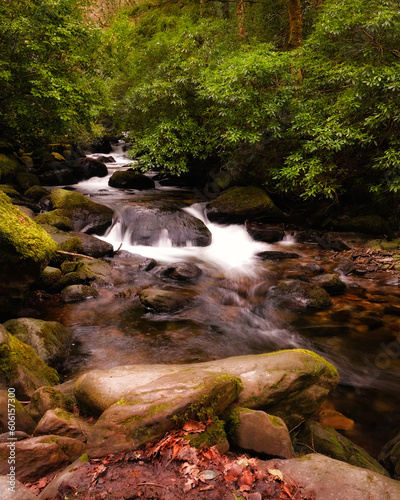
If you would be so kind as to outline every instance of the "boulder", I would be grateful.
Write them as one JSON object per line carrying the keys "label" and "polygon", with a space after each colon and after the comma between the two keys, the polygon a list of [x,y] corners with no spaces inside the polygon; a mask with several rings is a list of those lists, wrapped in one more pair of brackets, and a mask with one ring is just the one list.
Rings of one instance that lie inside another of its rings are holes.
{"label": "boulder", "polygon": [[2,278],[0,284],[0,316],[9,317],[13,315],[22,304],[32,284],[38,279],[42,269],[47,265],[57,248],[51,237],[38,225],[12,204],[7,196],[0,192],[0,239],[1,243],[0,254],[0,274]]}
{"label": "boulder", "polygon": [[157,266],[157,263],[155,259],[150,258],[146,258],[140,262],[138,266],[138,270],[147,272],[151,270]]}
{"label": "boulder", "polygon": [[284,214],[278,209],[270,198],[261,188],[254,186],[248,186],[244,187],[234,187],[230,188],[212,201],[208,203],[206,210],[207,215],[210,221],[221,223],[243,223],[248,219],[255,219],[284,220]]}
{"label": "boulder", "polygon": [[81,242],[81,249],[79,253],[81,253],[97,259],[98,258],[106,256],[112,256],[114,252],[113,245],[94,236],[81,232],[71,231],[70,234],[73,237],[78,237]]}
{"label": "boulder", "polygon": [[109,163],[115,163],[116,161],[114,157],[112,156],[105,156],[101,155],[97,157],[96,160],[106,164]]}
{"label": "boulder", "polygon": [[112,147],[110,141],[106,137],[102,137],[96,141],[90,146],[90,150],[92,153],[109,154],[112,152]]}
{"label": "boulder", "polygon": [[346,291],[347,285],[340,279],[338,275],[334,274],[322,274],[324,275],[317,276],[312,279],[312,283],[322,288],[330,295],[338,295],[343,293]]}
{"label": "boulder", "polygon": [[[33,482],[63,467],[72,462],[82,455],[85,451],[85,444],[81,441],[67,437],[52,435],[30,438],[15,442],[15,452],[17,459],[16,478],[23,482]],[[10,448],[7,443],[0,443],[0,474],[5,474],[9,473],[9,466],[8,461],[10,453]]]}
{"label": "boulder", "polygon": [[79,181],[89,179],[93,177],[104,177],[108,175],[108,170],[104,163],[96,159],[86,157],[75,159],[72,165],[72,170],[74,177],[78,179]]}
{"label": "boulder", "polygon": [[38,497],[31,493],[28,488],[23,485],[20,481],[13,479],[5,475],[0,477],[0,490],[2,493],[2,500],[37,500]]}
{"label": "boulder", "polygon": [[53,409],[48,409],[39,422],[34,432],[34,436],[47,435],[47,434],[64,436],[77,439],[86,443],[90,430],[90,425],[81,417],[60,408]]}
{"label": "boulder", "polygon": [[76,285],[72,285],[68,286],[62,290],[61,298],[64,303],[74,303],[92,299],[99,297],[99,292],[91,286],[79,284]]}
{"label": "boulder", "polygon": [[296,449],[308,453],[311,448],[316,452],[355,466],[371,470],[377,473],[389,476],[388,472],[364,450],[350,441],[350,440],[335,430],[331,428],[324,426],[310,419],[302,425],[299,432],[296,435],[294,443],[300,443]]}
{"label": "boulder", "polygon": [[130,170],[118,171],[114,172],[109,180],[108,185],[112,187],[130,189],[135,189],[140,190],[151,189],[155,187],[154,181],[149,177],[143,174],[137,172],[132,169],[128,169]]}
{"label": "boulder", "polygon": [[285,423],[281,418],[273,416],[259,410],[252,410],[244,408],[236,408],[228,418],[228,423],[230,427],[229,433],[233,444],[243,450],[247,452],[282,458],[294,458],[294,452],[290,437],[289,432]]}
{"label": "boulder", "polygon": [[174,280],[179,281],[191,281],[195,280],[201,276],[202,271],[199,267],[192,263],[188,262],[177,262],[179,263],[174,263],[167,266],[163,267],[163,269],[159,274],[163,277],[167,277]]}
{"label": "boulder", "polygon": [[47,266],[42,272],[36,284],[37,288],[45,291],[51,293],[56,293],[61,289],[59,284],[62,274],[61,270],[55,267]]}
{"label": "boulder", "polygon": [[27,411],[34,421],[38,422],[48,410],[58,408],[69,411],[73,411],[73,401],[67,397],[59,390],[56,387],[42,386],[34,392],[27,407]]}
{"label": "boulder", "polygon": [[156,312],[162,313],[163,312],[173,312],[183,308],[192,302],[196,294],[195,292],[178,289],[172,290],[168,290],[152,288],[145,288],[139,294],[140,302],[147,308]]}
{"label": "boulder", "polygon": [[4,327],[0,325],[0,388],[12,387],[15,388],[17,397],[22,400],[30,397],[34,392],[38,388],[45,385],[50,386],[58,383],[59,379],[57,372],[52,368],[46,365],[31,346],[27,345],[8,333]]}
{"label": "boulder", "polygon": [[71,220],[62,209],[57,209],[55,210],[38,214],[35,218],[35,222],[38,224],[47,224],[55,227],[63,231],[70,231],[74,228]]}
{"label": "boulder", "polygon": [[69,350],[72,343],[72,332],[61,324],[54,321],[44,321],[39,319],[29,318],[20,318],[7,321],[4,325],[8,332],[22,342],[33,347],[42,360],[47,364],[54,364],[59,363],[64,360]]}
{"label": "boulder", "polygon": [[275,251],[264,251],[256,254],[261,260],[264,260],[277,261],[289,259],[296,259],[300,257],[300,255],[296,253],[291,252]]}
{"label": "boulder", "polygon": [[279,470],[283,476],[283,480],[297,484],[301,489],[302,494],[311,496],[314,500],[366,500],[373,499],[398,500],[400,496],[400,486],[399,482],[367,469],[361,468],[318,454],[311,454],[303,457],[286,460],[274,459],[264,462],[259,461],[257,465],[268,470]]}
{"label": "boulder", "polygon": [[314,310],[329,308],[332,304],[332,300],[327,292],[321,287],[297,280],[280,281],[276,286],[270,288],[267,298],[280,308],[287,308],[299,312],[311,309],[316,309]]}
{"label": "boulder", "polygon": [[132,205],[126,207],[116,218],[114,222],[119,224],[121,233],[123,235],[128,232],[131,244],[139,245],[154,246],[161,240],[168,238],[173,246],[177,247],[181,247],[189,245],[194,246],[207,246],[211,244],[212,236],[205,224],[199,219],[193,216],[188,213],[174,207],[162,206],[138,206]]}
{"label": "boulder", "polygon": [[382,465],[392,474],[395,479],[400,479],[400,434],[397,434],[394,438],[384,445],[380,453],[378,458]]}
{"label": "boulder", "polygon": [[182,425],[190,419],[204,421],[219,415],[235,401],[241,389],[240,379],[226,374],[209,374],[205,376],[201,374],[192,374],[189,379],[187,373],[182,372],[178,374],[166,375],[147,385],[133,389],[123,398],[104,411],[92,429],[87,442],[87,449],[90,457],[100,457],[112,453],[118,453],[135,449],[145,443],[158,440],[167,432]]}
{"label": "boulder", "polygon": [[21,169],[22,171],[22,164],[18,160],[16,156],[11,152],[8,154],[0,153],[0,179],[4,182],[8,182],[8,180],[14,178]]}
{"label": "boulder", "polygon": [[24,192],[24,197],[29,199],[37,203],[38,202],[44,197],[50,195],[50,191],[49,191],[45,188],[39,185],[36,185],[31,187]]}
{"label": "boulder", "polygon": [[246,221],[245,226],[247,231],[251,236],[255,240],[259,241],[263,241],[269,243],[280,241],[284,238],[285,233],[283,227],[260,223],[254,222],[250,222]]}
{"label": "boulder", "polygon": [[51,161],[47,162],[41,166],[38,172],[38,177],[41,185],[48,186],[71,185],[75,184],[79,181],[74,175],[73,171],[68,161]]}
{"label": "boulder", "polygon": [[110,226],[113,218],[113,210],[108,207],[96,203],[79,193],[62,189],[53,189],[51,192],[51,201],[54,208],[62,209],[67,216],[72,220],[73,228],[76,231],[91,233],[102,233]]}
{"label": "boulder", "polygon": [[[15,397],[9,402],[13,405],[15,420],[15,430],[24,432],[31,435],[36,425],[34,421],[25,408]],[[6,433],[10,430],[14,430],[8,428],[9,421],[8,409],[8,405],[9,399],[7,390],[0,389],[0,433]]]}
{"label": "boulder", "polygon": [[116,367],[109,370],[93,370],[81,376],[75,383],[74,392],[79,406],[92,413],[99,414],[118,401],[127,398],[131,391],[151,385],[157,387],[157,380],[162,380],[166,376],[180,380],[181,374],[185,374],[187,380],[194,378],[208,377],[210,373],[230,375],[241,379],[244,388],[234,405],[266,411],[283,419],[290,429],[310,416],[317,410],[328,394],[338,383],[339,377],[335,368],[321,357],[310,351],[295,349],[267,354],[240,356],[202,363],[175,365],[139,365]]}
{"label": "boulder", "polygon": [[67,276],[74,275],[79,278],[79,283],[85,283],[94,282],[97,286],[104,287],[108,287],[115,283],[122,284],[124,281],[124,276],[110,264],[103,260],[97,259],[87,259],[83,258],[77,261],[66,261],[61,265],[61,269],[64,275],[62,281],[65,287],[68,280],[63,281]]}
{"label": "boulder", "polygon": [[31,187],[40,185],[40,182],[38,176],[32,173],[25,172],[21,172],[16,176],[17,183],[23,192],[27,191]]}

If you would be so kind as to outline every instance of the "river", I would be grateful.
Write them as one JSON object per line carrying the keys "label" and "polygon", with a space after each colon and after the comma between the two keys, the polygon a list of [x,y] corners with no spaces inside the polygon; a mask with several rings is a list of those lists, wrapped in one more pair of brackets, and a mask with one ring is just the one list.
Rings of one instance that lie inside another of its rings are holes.
{"label": "river", "polygon": [[[76,304],[58,304],[43,312],[45,318],[59,321],[74,330],[75,342],[65,373],[66,378],[73,378],[91,369],[105,369],[116,365],[154,363],[185,363],[219,359],[236,355],[262,353],[291,348],[307,348],[319,353],[338,367],[342,383],[330,397],[329,405],[355,421],[354,428],[344,433],[376,457],[381,447],[394,433],[400,422],[400,396],[399,385],[400,363],[400,320],[398,316],[384,313],[386,304],[400,305],[399,287],[381,286],[360,277],[346,277],[348,288],[345,294],[334,298],[334,304],[330,310],[301,315],[275,308],[265,300],[265,291],[282,277],[289,277],[298,261],[264,262],[256,257],[257,253],[266,250],[281,250],[299,253],[301,263],[319,262],[325,265],[327,257],[313,245],[296,241],[296,235],[288,233],[282,241],[272,244],[254,241],[242,225],[222,225],[210,223],[204,214],[204,203],[199,201],[198,191],[160,185],[156,181],[156,188],[147,191],[123,190],[108,186],[108,180],[115,170],[126,169],[131,160],[124,154],[120,145],[111,154],[117,162],[107,164],[109,176],[81,182],[75,188],[96,202],[109,206],[122,217],[127,206],[146,211],[161,205],[178,213],[187,212],[202,220],[212,233],[212,244],[204,247],[193,246],[189,240],[185,246],[173,246],[165,230],[160,229],[150,246],[137,244],[129,228],[122,229],[121,219],[101,239],[110,242],[119,253],[109,260],[127,279],[119,287],[102,287],[99,299]],[[145,311],[135,298],[135,292],[144,286],[156,286],[164,281],[155,273],[139,271],[137,266],[144,257],[155,259],[160,265],[183,261],[195,263],[202,271],[202,277],[194,283],[174,283],[173,287],[180,287],[197,294],[193,305],[177,312],[160,314]],[[127,290],[131,290],[132,298],[126,299]]]}

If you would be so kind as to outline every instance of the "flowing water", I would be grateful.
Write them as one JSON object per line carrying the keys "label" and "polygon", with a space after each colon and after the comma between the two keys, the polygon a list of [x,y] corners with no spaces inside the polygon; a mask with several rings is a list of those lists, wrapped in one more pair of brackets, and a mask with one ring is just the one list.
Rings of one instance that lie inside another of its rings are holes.
{"label": "flowing water", "polygon": [[[397,287],[378,287],[366,280],[348,278],[348,290],[344,295],[334,298],[333,307],[327,311],[300,315],[274,308],[265,298],[267,289],[283,277],[289,278],[298,264],[318,261],[329,268],[330,263],[327,257],[313,245],[296,242],[295,235],[287,234],[283,241],[273,245],[253,240],[243,226],[214,224],[209,222],[204,214],[204,203],[196,203],[196,193],[185,189],[160,186],[156,181],[156,189],[144,191],[116,189],[108,186],[109,177],[115,170],[125,169],[130,161],[119,147],[111,154],[117,162],[107,164],[109,175],[104,178],[95,178],[79,183],[75,188],[95,201],[110,206],[118,216],[114,225],[102,239],[111,243],[119,252],[110,260],[124,277],[117,286],[100,289],[101,295],[98,299],[76,304],[58,304],[45,312],[46,318],[60,321],[72,329],[75,336],[75,344],[68,363],[67,378],[73,378],[90,369],[104,369],[123,364],[168,363],[185,363],[219,359],[236,355],[261,353],[290,348],[307,348],[319,353],[336,365],[341,375],[341,385],[331,396],[330,405],[355,421],[355,426],[346,435],[375,455],[385,441],[391,438],[399,424],[400,317],[384,313],[386,304],[400,305],[400,293]],[[150,246],[135,242],[133,225],[124,224],[125,210],[146,212],[161,206],[176,214],[188,213],[202,220],[213,234],[211,246],[196,247],[189,239],[184,246],[173,246],[167,231],[159,228]],[[144,310],[137,297],[137,291],[146,286],[182,288],[197,296],[192,304],[179,312],[158,314]],[[169,283],[155,272],[140,271],[139,266],[144,257],[154,259],[161,265],[185,261],[195,263],[203,272],[196,282]],[[300,259],[277,262],[262,262],[255,256],[259,251],[272,250],[295,251],[301,255]]]}

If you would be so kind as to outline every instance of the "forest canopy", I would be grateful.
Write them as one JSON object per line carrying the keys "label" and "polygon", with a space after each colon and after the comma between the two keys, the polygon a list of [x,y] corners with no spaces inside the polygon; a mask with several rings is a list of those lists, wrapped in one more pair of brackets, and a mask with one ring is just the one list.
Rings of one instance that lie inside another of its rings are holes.
{"label": "forest canopy", "polygon": [[229,171],[232,176],[263,184],[266,188],[300,198],[319,197],[335,198],[343,193],[361,188],[378,197],[395,196],[400,187],[399,172],[400,159],[399,128],[400,92],[400,2],[396,0],[262,0],[254,2],[147,0],[142,1],[114,0],[84,4],[77,0],[21,0],[17,2],[6,0],[1,3],[0,123],[5,139],[27,145],[66,138],[77,141],[103,131],[117,136],[123,132],[133,141],[132,155],[137,157],[141,168],[180,173],[209,166]]}

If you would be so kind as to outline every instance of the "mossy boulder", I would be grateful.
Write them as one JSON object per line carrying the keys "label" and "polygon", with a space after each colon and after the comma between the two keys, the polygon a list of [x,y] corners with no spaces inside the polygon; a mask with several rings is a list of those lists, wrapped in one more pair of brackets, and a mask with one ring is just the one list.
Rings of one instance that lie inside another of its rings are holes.
{"label": "mossy boulder", "polygon": [[56,371],[45,364],[32,347],[22,342],[8,333],[4,327],[0,325],[0,388],[14,387],[16,390],[16,394],[19,399],[25,399],[30,397],[36,389],[44,385],[49,386],[59,383],[59,377]]}
{"label": "mossy boulder", "polygon": [[83,442],[87,442],[87,436],[89,435],[91,426],[81,417],[65,410],[61,408],[48,409],[47,411],[40,420],[35,430],[34,435],[37,436],[50,434],[68,437],[77,439]]}
{"label": "mossy boulder", "polygon": [[83,195],[79,193],[62,189],[52,189],[50,197],[54,209],[62,209],[67,217],[71,219],[75,231],[94,233],[102,233],[111,225],[113,217],[113,210],[106,206],[98,204],[87,198]]}
{"label": "mossy boulder", "polygon": [[189,441],[191,446],[200,450],[204,448],[208,448],[215,447],[221,455],[227,453],[230,447],[225,428],[225,422],[217,417],[215,417],[205,431],[196,434],[192,433],[188,434],[185,438]]}
{"label": "mossy boulder", "polygon": [[347,290],[347,285],[341,280],[337,274],[322,274],[324,275],[317,276],[312,279],[312,283],[322,288],[330,295],[338,295],[343,293]]}
{"label": "mossy boulder", "polygon": [[61,298],[64,303],[74,303],[92,299],[99,297],[99,293],[96,289],[91,286],[81,284],[72,285],[68,286],[62,290]]}
{"label": "mossy boulder", "polygon": [[51,237],[38,225],[12,204],[6,195],[0,192],[0,274],[2,278],[0,285],[0,315],[11,316],[21,305],[31,285],[39,278],[41,271],[51,259],[58,247]]}
{"label": "mossy boulder", "polygon": [[92,429],[87,443],[89,456],[94,457],[104,456],[110,453],[118,453],[134,449],[145,443],[160,439],[166,432],[176,428],[182,427],[184,423],[191,419],[206,421],[219,415],[230,405],[235,401],[242,388],[239,378],[227,375],[204,374],[194,374],[189,377],[185,372],[178,374],[166,375],[148,385],[132,389],[125,397],[104,411]]}
{"label": "mossy boulder", "polygon": [[158,379],[161,387],[165,387],[162,381],[167,375],[169,380],[182,380],[182,376],[189,380],[207,377],[211,373],[239,377],[243,384],[243,390],[233,405],[262,410],[279,417],[291,428],[310,416],[317,410],[328,394],[338,383],[339,377],[336,369],[324,359],[311,351],[296,349],[267,354],[240,356],[210,362],[182,365],[139,365],[116,367],[109,370],[93,370],[81,376],[74,385],[74,392],[79,405],[87,411],[98,415],[118,401],[125,400],[130,393],[140,387],[144,389],[149,385],[156,388]]}
{"label": "mossy boulder", "polygon": [[21,172],[17,175],[16,180],[18,185],[24,193],[26,191],[30,188],[34,186],[40,185],[40,182],[38,176],[32,173],[25,172]]}
{"label": "mossy boulder", "polygon": [[[33,482],[48,474],[52,473],[74,461],[85,452],[85,446],[83,442],[75,439],[62,436],[51,435],[43,436],[26,439],[15,442],[15,451],[18,462],[16,469],[16,475],[17,479],[23,482]],[[8,443],[0,443],[0,474],[4,475],[10,472],[8,463],[9,453]]]}
{"label": "mossy boulder", "polygon": [[34,202],[38,202],[43,198],[50,195],[50,191],[49,191],[45,188],[39,185],[36,185],[31,187],[24,192],[24,197],[34,201]]}
{"label": "mossy boulder", "polygon": [[[15,411],[15,429],[18,431],[22,431],[31,435],[36,426],[36,424],[23,405],[16,398],[10,402],[14,405],[13,406]],[[8,391],[4,389],[0,389],[0,433],[5,433],[9,432],[8,423],[9,425],[8,402],[9,400],[8,395]]]}
{"label": "mossy boulder", "polygon": [[114,172],[108,182],[109,186],[118,188],[133,189],[142,190],[155,188],[155,184],[153,180],[149,177],[143,174],[137,172],[131,169],[123,171],[118,171]]}
{"label": "mossy boulder", "polygon": [[318,500],[366,500],[373,499],[398,500],[400,496],[400,486],[399,482],[367,469],[354,466],[316,453],[307,455],[303,457],[286,460],[274,459],[264,462],[260,461],[256,464],[263,470],[274,469],[281,471],[284,479],[288,478],[301,488],[302,495]]}
{"label": "mossy boulder", "polygon": [[289,458],[294,458],[294,452],[290,437],[289,432],[285,423],[281,418],[275,416],[269,415],[265,412],[258,410],[254,410],[243,408],[235,408],[228,418],[228,432],[232,443],[244,451],[272,457]]}
{"label": "mossy boulder", "polygon": [[288,280],[279,282],[276,286],[270,288],[267,298],[280,308],[287,308],[296,311],[315,310],[329,308],[332,304],[332,300],[328,293],[322,288],[318,286],[298,280]]}
{"label": "mossy boulder", "polygon": [[33,393],[28,406],[27,407],[27,411],[34,421],[38,422],[48,410],[59,408],[72,412],[74,403],[73,400],[66,396],[59,390],[55,387],[46,386],[42,386]]}
{"label": "mossy boulder", "polygon": [[356,217],[352,217],[336,222],[334,226],[335,231],[357,232],[362,233],[374,235],[387,235],[391,233],[391,230],[387,221],[381,216],[372,214],[373,215],[360,215]]}
{"label": "mossy boulder", "polygon": [[46,291],[50,293],[55,293],[61,290],[60,283],[59,283],[62,276],[61,270],[55,267],[47,266],[42,272],[36,284],[36,288]]}
{"label": "mossy boulder", "polygon": [[45,321],[33,318],[19,318],[7,321],[4,326],[9,333],[24,343],[33,347],[42,360],[47,364],[57,365],[66,358],[72,343],[72,332],[61,324],[54,321]]}
{"label": "mossy boulder", "polygon": [[303,424],[295,436],[296,449],[308,454],[311,448],[316,452],[347,463],[359,467],[371,470],[377,473],[389,476],[388,472],[364,450],[350,441],[350,440],[332,428],[324,426],[314,420],[309,420]]}
{"label": "mossy boulder", "polygon": [[17,157],[12,154],[8,154],[0,153],[0,179],[4,181],[15,177],[19,171],[23,168],[22,164],[18,161]]}
{"label": "mossy boulder", "polygon": [[163,312],[172,312],[183,308],[191,303],[196,295],[196,292],[182,290],[180,289],[170,290],[151,288],[146,288],[139,293],[140,302],[147,308],[156,312],[162,313]]}
{"label": "mossy boulder", "polygon": [[247,220],[264,219],[276,221],[284,219],[284,215],[280,209],[278,209],[270,198],[261,188],[254,186],[248,186],[244,187],[233,187],[224,192],[214,200],[208,203],[206,211],[208,217],[210,221],[222,223],[243,223]]}
{"label": "mossy boulder", "polygon": [[57,209],[55,210],[39,214],[35,217],[35,222],[38,224],[47,224],[55,227],[63,231],[70,231],[74,228],[71,220],[62,209]]}
{"label": "mossy boulder", "polygon": [[6,195],[17,203],[22,197],[21,193],[14,187],[11,185],[7,184],[4,184],[0,185],[0,191]]}

